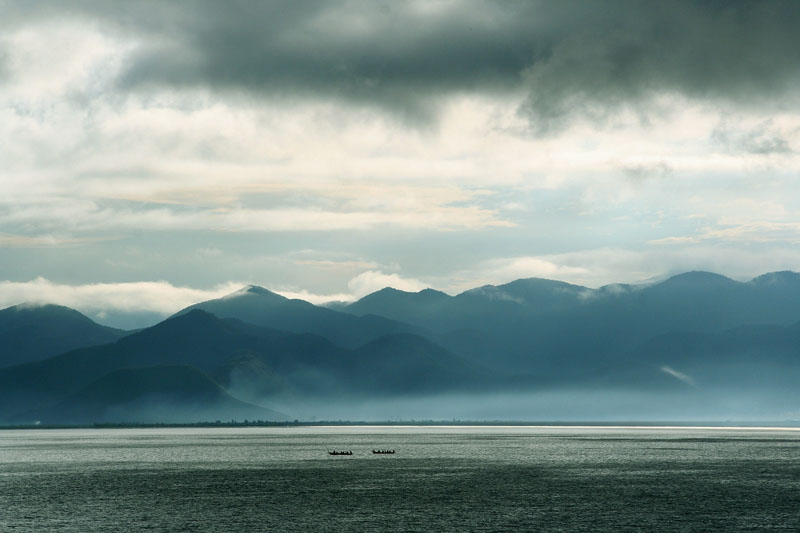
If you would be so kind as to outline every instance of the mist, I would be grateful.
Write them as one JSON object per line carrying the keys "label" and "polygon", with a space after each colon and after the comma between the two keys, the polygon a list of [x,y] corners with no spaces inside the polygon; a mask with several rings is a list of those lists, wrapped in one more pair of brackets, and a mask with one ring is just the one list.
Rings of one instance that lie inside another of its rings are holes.
{"label": "mist", "polygon": [[785,393],[760,390],[743,391],[738,390],[651,392],[620,389],[575,389],[528,392],[463,393],[373,398],[362,397],[316,398],[277,395],[253,401],[286,413],[293,419],[311,422],[329,421],[400,422],[431,422],[450,423],[473,422],[590,423],[640,422],[645,423],[692,422],[788,422],[800,420],[800,412]]}

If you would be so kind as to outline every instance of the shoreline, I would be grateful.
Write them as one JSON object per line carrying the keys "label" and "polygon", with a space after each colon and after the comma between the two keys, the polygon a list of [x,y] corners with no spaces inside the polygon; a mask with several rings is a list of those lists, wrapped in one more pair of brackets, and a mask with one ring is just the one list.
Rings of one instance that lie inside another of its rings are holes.
{"label": "shoreline", "polygon": [[429,420],[379,421],[298,421],[291,422],[245,421],[178,423],[110,423],[80,424],[28,424],[0,425],[0,430],[96,429],[221,428],[296,428],[333,427],[380,427],[481,428],[524,428],[603,429],[646,429],[763,430],[800,431],[800,421],[698,421],[694,422],[676,421],[512,421]]}

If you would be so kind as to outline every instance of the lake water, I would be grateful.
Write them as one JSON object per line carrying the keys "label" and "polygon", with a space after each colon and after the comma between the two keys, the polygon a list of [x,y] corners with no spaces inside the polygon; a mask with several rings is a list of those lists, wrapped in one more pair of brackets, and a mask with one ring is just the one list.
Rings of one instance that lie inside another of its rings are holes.
{"label": "lake water", "polygon": [[[317,427],[285,428],[0,430],[0,531],[619,531],[750,531],[762,529],[800,531],[800,432],[785,430],[483,427]],[[375,448],[396,449],[395,455],[372,455]],[[332,449],[353,451],[353,456],[328,456]]]}

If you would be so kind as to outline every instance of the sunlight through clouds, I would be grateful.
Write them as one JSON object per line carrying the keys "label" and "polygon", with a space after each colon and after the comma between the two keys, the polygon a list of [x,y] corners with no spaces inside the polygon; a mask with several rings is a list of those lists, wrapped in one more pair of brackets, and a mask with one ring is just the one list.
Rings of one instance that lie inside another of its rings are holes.
{"label": "sunlight through clouds", "polygon": [[[216,285],[247,278],[316,300],[350,297],[393,281],[412,291],[428,285],[451,291],[528,276],[550,277],[587,285],[638,281],[693,267],[743,277],[784,268],[797,269],[800,171],[800,110],[796,23],[800,17],[793,4],[710,4],[682,0],[674,10],[651,4],[548,2],[511,4],[484,2],[398,3],[250,4],[236,11],[202,0],[191,9],[167,3],[3,3],[0,48],[0,279],[23,284],[38,276],[84,287],[99,279],[123,282],[165,280],[173,287]],[[366,264],[346,271],[297,266],[284,258],[303,249],[316,249],[315,262],[354,257]],[[120,249],[171,251],[173,268],[158,259],[125,262]],[[215,265],[213,270],[191,269],[193,259]]]}

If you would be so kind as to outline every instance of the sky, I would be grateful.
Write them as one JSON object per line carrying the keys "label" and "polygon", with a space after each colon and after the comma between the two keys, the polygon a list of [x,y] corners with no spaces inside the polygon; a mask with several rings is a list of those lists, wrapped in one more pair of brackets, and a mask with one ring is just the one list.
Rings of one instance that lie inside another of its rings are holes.
{"label": "sky", "polygon": [[415,291],[429,286],[454,294],[472,287],[530,277],[556,279],[592,287],[618,282],[638,283],[690,270],[708,270],[743,280],[774,270],[800,270],[800,32],[800,2],[477,1],[177,2],[51,1],[0,1],[0,308],[26,301],[49,301],[77,308],[102,322],[124,313],[170,314],[185,306],[253,284],[316,303],[354,299],[386,286]]}

